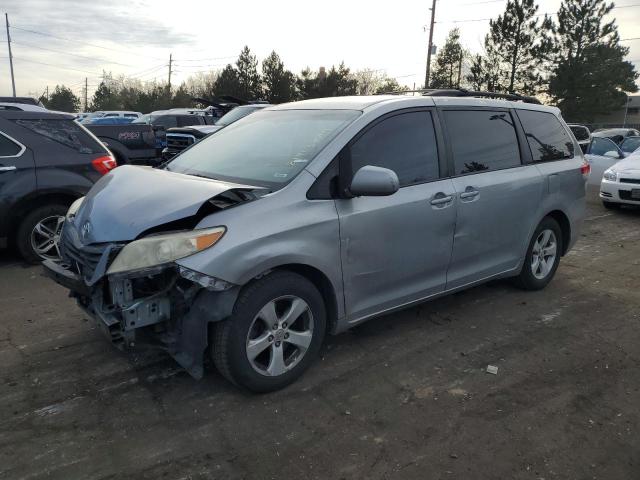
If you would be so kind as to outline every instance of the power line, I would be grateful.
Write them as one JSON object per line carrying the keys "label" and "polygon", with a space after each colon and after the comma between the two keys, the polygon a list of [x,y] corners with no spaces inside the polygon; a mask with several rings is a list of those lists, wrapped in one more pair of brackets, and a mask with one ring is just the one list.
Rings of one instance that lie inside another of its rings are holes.
{"label": "power line", "polygon": [[14,56],[13,59],[18,60],[22,62],[26,62],[44,65],[56,68],[67,70],[73,70],[78,71],[84,73],[88,73],[99,77],[102,73],[91,72],[66,66],[53,64],[42,62],[31,60],[20,58]]}
{"label": "power line", "polygon": [[132,50],[128,51],[121,50],[103,46],[87,42],[80,41],[77,39],[71,39],[64,37],[59,36],[45,32],[42,32],[12,25],[11,28],[34,34],[50,37],[69,42],[76,44],[82,44],[96,48],[132,55],[149,58],[157,60],[162,60],[161,58],[144,55],[139,54]]}
{"label": "power line", "polygon": [[76,54],[59,50],[52,49],[21,42],[12,41],[12,43],[28,47],[57,53],[76,57],[86,59],[104,62],[104,63],[109,64],[113,64],[127,67],[131,67],[132,65],[120,63],[119,62],[111,61],[106,60],[95,57]]}

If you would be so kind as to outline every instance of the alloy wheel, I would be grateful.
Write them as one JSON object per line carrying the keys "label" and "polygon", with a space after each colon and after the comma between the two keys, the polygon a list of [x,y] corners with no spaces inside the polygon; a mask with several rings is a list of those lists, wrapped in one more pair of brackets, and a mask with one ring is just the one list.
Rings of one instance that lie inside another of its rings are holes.
{"label": "alloy wheel", "polygon": [[31,245],[35,253],[44,259],[59,259],[60,255],[59,244],[60,236],[65,218],[64,216],[55,215],[46,217],[36,224],[31,233]]}
{"label": "alloy wheel", "polygon": [[279,297],[270,301],[260,309],[252,321],[246,340],[246,352],[248,360],[255,371],[266,376],[280,376],[291,370],[302,360],[312,341],[314,330],[313,316],[309,305],[300,297],[289,295]]}
{"label": "alloy wheel", "polygon": [[544,229],[538,236],[533,246],[531,261],[531,267],[534,277],[541,280],[547,277],[553,268],[556,259],[557,251],[557,240],[554,232],[550,229]]}

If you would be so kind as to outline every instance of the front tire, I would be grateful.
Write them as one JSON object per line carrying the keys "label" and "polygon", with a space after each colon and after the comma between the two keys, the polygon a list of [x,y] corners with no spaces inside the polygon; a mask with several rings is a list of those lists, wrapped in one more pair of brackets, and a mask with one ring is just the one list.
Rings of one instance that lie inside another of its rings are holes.
{"label": "front tire", "polygon": [[68,206],[60,204],[52,204],[39,207],[29,213],[19,225],[16,237],[16,244],[23,258],[28,262],[36,265],[46,259],[53,259],[55,260],[60,258],[59,246],[59,239]]}
{"label": "front tire", "polygon": [[326,311],[322,295],[312,283],[304,277],[293,272],[277,271],[250,283],[242,290],[237,300],[231,317],[214,326],[212,342],[212,357],[217,368],[223,376],[236,385],[255,392],[268,392],[280,389],[294,382],[310,365],[319,353],[326,329]]}
{"label": "front tire", "polygon": [[536,229],[530,242],[522,269],[518,277],[514,278],[514,283],[519,287],[526,290],[539,290],[544,288],[551,281],[554,276],[559,264],[561,254],[563,250],[562,237],[562,232],[558,223],[552,217],[545,217]]}

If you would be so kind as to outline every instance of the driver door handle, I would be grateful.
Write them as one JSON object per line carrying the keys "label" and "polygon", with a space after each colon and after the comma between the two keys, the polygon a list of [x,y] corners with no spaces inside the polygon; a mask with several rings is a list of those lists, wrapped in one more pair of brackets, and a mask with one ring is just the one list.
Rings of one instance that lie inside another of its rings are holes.
{"label": "driver door handle", "polygon": [[0,166],[0,173],[9,171],[13,171],[17,169],[17,167],[15,166]]}
{"label": "driver door handle", "polygon": [[463,199],[471,199],[479,195],[479,191],[477,190],[468,190],[460,194],[460,198]]}
{"label": "driver door handle", "polygon": [[450,195],[446,195],[444,196],[439,196],[431,200],[431,205],[436,205],[434,206],[442,205],[446,204],[452,201],[453,197]]}

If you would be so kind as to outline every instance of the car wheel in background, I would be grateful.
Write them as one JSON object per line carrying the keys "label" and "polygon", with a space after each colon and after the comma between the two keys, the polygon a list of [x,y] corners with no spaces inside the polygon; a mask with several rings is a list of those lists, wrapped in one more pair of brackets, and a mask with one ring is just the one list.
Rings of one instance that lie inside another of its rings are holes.
{"label": "car wheel in background", "polygon": [[68,207],[61,204],[53,204],[37,208],[28,214],[19,225],[16,240],[17,246],[22,256],[27,262],[35,264],[47,259],[60,259],[59,244],[59,240],[62,227]]}
{"label": "car wheel in background", "polygon": [[276,271],[251,283],[242,290],[237,300],[231,317],[215,325],[212,341],[212,357],[219,372],[233,383],[255,392],[267,392],[281,389],[296,380],[309,366],[318,355],[326,330],[326,313],[323,297],[312,283],[304,277],[292,272]]}
{"label": "car wheel in background", "polygon": [[621,205],[613,202],[605,201],[603,199],[602,203],[605,208],[610,209],[619,209]]}
{"label": "car wheel in background", "polygon": [[545,217],[535,230],[529,245],[521,272],[518,277],[515,278],[514,283],[521,288],[528,290],[538,290],[544,288],[551,280],[555,274],[559,264],[561,253],[563,251],[562,238],[562,232],[557,222],[552,217]]}

